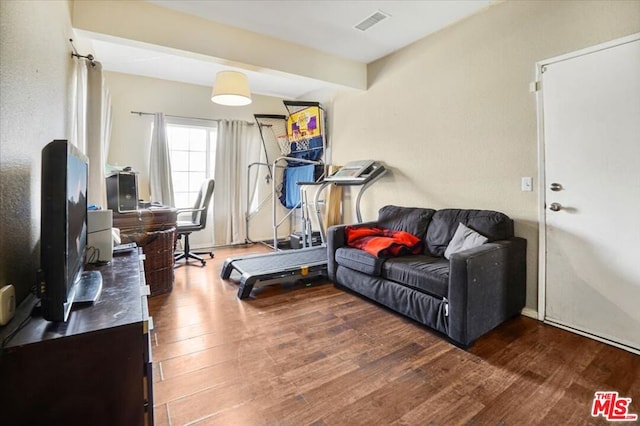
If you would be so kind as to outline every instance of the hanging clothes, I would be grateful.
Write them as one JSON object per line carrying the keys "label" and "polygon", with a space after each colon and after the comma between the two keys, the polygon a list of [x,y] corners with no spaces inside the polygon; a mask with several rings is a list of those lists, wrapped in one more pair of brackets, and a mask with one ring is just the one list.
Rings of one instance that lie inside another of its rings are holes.
{"label": "hanging clothes", "polygon": [[314,177],[315,165],[303,165],[305,166],[288,167],[284,170],[283,179],[283,189],[279,198],[282,204],[289,209],[299,207],[300,201],[300,188],[297,182],[314,182]]}

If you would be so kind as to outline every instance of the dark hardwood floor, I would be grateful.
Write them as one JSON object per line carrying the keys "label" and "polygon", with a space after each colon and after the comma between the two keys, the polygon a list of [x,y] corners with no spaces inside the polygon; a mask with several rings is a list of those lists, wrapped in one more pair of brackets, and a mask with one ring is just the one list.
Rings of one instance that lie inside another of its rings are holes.
{"label": "dark hardwood floor", "polygon": [[[457,348],[426,328],[366,300],[325,283],[269,286],[254,292],[251,299],[241,301],[236,298],[237,284],[219,279],[220,266],[225,258],[248,250],[244,249],[220,249],[206,267],[184,265],[175,270],[176,282],[172,293],[149,299],[155,326],[153,354],[154,366],[155,419],[157,425],[365,425],[455,425],[572,425],[608,423],[603,417],[590,416],[595,391],[618,391],[621,397],[632,398],[630,412],[640,414],[640,356],[520,316],[478,340],[468,351]],[[265,249],[253,245],[252,251]]]}

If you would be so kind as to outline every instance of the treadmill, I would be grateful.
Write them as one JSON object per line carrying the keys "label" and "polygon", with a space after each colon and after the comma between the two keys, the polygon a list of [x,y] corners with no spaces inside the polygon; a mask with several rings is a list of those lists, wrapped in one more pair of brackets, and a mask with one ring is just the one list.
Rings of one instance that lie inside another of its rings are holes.
{"label": "treadmill", "polygon": [[[326,233],[322,226],[322,219],[320,209],[315,208],[320,229],[322,244],[314,247],[277,251],[270,253],[246,255],[227,258],[224,262],[221,272],[221,278],[226,280],[231,278],[234,271],[240,274],[239,289],[237,295],[238,299],[247,299],[255,286],[260,287],[276,283],[289,282],[316,277],[327,276],[327,262]],[[349,163],[332,175],[320,182],[320,187],[315,193],[314,206],[318,205],[319,194],[330,185],[349,186],[362,186],[356,199],[356,215],[358,223],[362,222],[360,207],[361,196],[369,187],[386,173],[386,169],[381,163],[372,161],[357,161]]]}

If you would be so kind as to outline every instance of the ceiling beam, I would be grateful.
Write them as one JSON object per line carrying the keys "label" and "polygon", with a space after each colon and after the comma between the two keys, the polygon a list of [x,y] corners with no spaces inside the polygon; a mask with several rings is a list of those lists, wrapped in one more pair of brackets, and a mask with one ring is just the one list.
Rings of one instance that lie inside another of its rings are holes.
{"label": "ceiling beam", "polygon": [[210,57],[223,64],[253,71],[292,74],[329,82],[351,88],[363,90],[367,88],[367,65],[299,45],[158,6],[144,1],[123,1],[94,0],[90,1],[73,1],[73,27],[87,32],[165,47]]}

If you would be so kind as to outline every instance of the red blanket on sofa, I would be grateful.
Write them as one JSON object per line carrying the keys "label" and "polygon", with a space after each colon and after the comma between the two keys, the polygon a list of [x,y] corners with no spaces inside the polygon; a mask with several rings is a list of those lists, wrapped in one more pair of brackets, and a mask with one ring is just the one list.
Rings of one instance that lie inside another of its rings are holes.
{"label": "red blanket on sofa", "polygon": [[348,226],[345,228],[346,234],[346,241],[348,246],[360,249],[378,257],[383,257],[396,256],[410,254],[419,254],[422,250],[421,240],[414,235],[405,231],[396,231],[370,227],[360,227]]}

